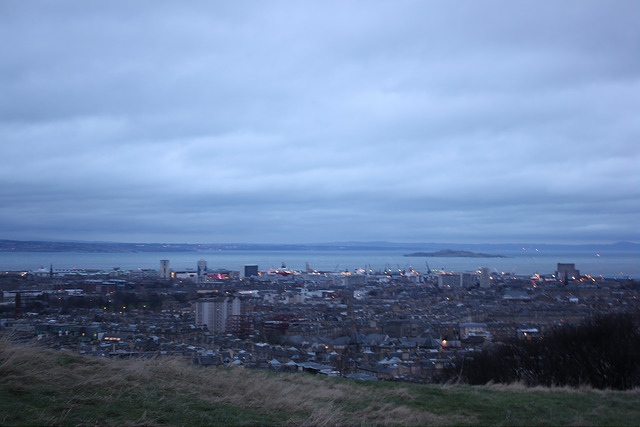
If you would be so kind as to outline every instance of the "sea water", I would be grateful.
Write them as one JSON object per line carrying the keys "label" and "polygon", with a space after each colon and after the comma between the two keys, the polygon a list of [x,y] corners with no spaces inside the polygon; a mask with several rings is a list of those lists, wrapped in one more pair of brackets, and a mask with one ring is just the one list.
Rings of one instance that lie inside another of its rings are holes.
{"label": "sea water", "polygon": [[238,270],[242,265],[257,264],[260,270],[285,267],[292,270],[305,270],[307,263],[314,270],[331,272],[350,271],[361,269],[374,271],[413,269],[422,273],[433,270],[460,272],[475,271],[482,267],[487,267],[494,271],[520,275],[551,274],[556,271],[558,263],[573,263],[580,272],[591,276],[640,278],[640,256],[634,251],[611,250],[607,252],[596,253],[584,250],[570,252],[565,250],[539,250],[531,249],[501,253],[506,258],[424,257],[406,257],[407,250],[382,250],[224,250],[208,252],[164,252],[112,253],[36,252],[0,252],[0,270],[11,271],[22,271],[54,268],[105,269],[119,268],[127,270],[144,269],[159,269],[160,259],[168,259],[173,270],[196,269],[198,260],[205,259],[209,270],[221,269]]}

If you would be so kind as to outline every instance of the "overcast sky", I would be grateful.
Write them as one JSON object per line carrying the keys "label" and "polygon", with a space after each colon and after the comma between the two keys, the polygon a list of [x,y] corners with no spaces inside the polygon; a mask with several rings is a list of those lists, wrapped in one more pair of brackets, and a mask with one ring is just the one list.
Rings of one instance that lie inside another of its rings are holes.
{"label": "overcast sky", "polygon": [[294,243],[337,241],[595,243],[640,240],[640,2],[636,1],[343,1],[44,1],[2,0],[0,8],[0,238],[205,243],[221,242]]}

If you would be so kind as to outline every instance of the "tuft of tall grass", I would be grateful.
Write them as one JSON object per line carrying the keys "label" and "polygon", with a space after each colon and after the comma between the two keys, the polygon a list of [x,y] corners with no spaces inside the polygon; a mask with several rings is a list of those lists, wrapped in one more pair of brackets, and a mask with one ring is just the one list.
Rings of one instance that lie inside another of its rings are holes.
{"label": "tuft of tall grass", "polygon": [[163,358],[148,361],[96,359],[67,352],[56,352],[27,345],[15,345],[0,339],[0,425],[67,425],[76,424],[111,425],[291,425],[326,426],[339,425],[385,425],[394,426],[419,425],[519,424],[538,425],[544,424],[624,425],[640,419],[640,401],[637,389],[630,392],[616,392],[600,390],[538,387],[531,389],[521,384],[477,386],[451,384],[446,386],[375,382],[360,382],[301,374],[277,374],[261,371],[193,367],[183,359]]}
{"label": "tuft of tall grass", "polygon": [[[5,403],[12,401],[21,404],[9,409],[0,423],[22,422],[44,424],[89,423],[143,424],[152,425],[163,424],[172,419],[171,413],[187,412],[199,422],[206,423],[211,417],[197,418],[204,414],[216,412],[219,419],[236,420],[245,425],[255,419],[262,424],[270,420],[279,424],[300,425],[386,424],[391,425],[423,424],[439,418],[410,408],[399,410],[387,402],[402,397],[409,399],[409,392],[391,389],[372,394],[371,390],[351,382],[300,374],[274,374],[260,371],[196,368],[178,358],[161,358],[149,361],[97,359],[66,352],[55,352],[30,345],[15,345],[0,340],[0,383]],[[235,415],[253,413],[249,420]],[[18,406],[32,410],[18,413]]]}

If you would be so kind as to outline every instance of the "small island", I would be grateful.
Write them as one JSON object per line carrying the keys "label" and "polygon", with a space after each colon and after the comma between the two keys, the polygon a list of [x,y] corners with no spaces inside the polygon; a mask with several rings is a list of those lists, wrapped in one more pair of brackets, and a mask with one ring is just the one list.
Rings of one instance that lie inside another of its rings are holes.
{"label": "small island", "polygon": [[406,257],[455,257],[478,258],[507,258],[506,256],[500,255],[491,254],[477,253],[469,251],[458,251],[446,249],[433,252],[416,252],[409,254],[403,255]]}

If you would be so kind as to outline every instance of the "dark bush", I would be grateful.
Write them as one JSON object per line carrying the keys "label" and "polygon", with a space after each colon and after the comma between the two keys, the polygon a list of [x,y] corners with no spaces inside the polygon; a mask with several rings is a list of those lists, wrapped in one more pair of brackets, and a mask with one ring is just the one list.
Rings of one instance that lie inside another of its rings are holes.
{"label": "dark bush", "polygon": [[500,383],[523,382],[528,385],[562,386],[566,385],[573,386],[588,385],[596,388],[629,389],[640,385],[640,333],[638,319],[629,314],[619,313],[594,317],[588,319],[578,326],[568,325],[553,328],[541,339],[530,341],[513,340],[485,350],[465,360],[458,360],[456,364],[458,377],[471,384],[485,384],[490,381]]}

